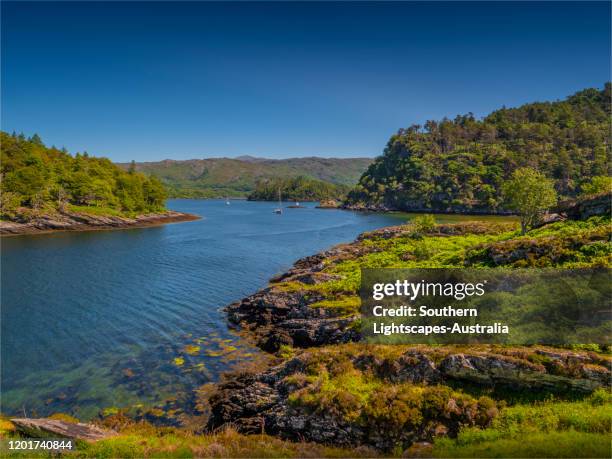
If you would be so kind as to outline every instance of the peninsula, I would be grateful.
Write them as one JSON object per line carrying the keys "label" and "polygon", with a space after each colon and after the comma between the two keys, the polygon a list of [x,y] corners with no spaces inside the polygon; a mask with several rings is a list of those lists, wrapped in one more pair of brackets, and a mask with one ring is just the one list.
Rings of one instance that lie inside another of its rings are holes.
{"label": "peninsula", "polygon": [[156,177],[148,177],[132,168],[124,171],[107,159],[92,157],[85,153],[69,154],[66,150],[45,146],[38,134],[28,138],[22,135],[0,132],[1,175],[2,179],[0,205],[0,235],[32,234],[56,231],[82,231],[137,228],[199,219],[196,215],[166,210],[165,204],[167,193],[163,184]]}

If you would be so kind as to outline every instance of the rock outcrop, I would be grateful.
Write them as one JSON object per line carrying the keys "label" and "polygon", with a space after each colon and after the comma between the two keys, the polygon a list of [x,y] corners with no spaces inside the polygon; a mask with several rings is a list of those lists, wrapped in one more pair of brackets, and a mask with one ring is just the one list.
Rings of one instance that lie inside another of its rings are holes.
{"label": "rock outcrop", "polygon": [[[497,414],[497,404],[487,397],[474,398],[451,388],[480,386],[494,391],[498,388],[543,393],[589,393],[597,388],[610,386],[610,360],[595,353],[577,352],[546,347],[474,346],[380,346],[357,343],[356,315],[339,315],[331,308],[317,307],[316,303],[327,301],[324,293],[312,286],[337,279],[325,269],[344,260],[354,260],[379,250],[373,240],[414,237],[414,228],[408,224],[364,233],[351,244],[342,244],[315,255],[298,260],[290,270],[273,278],[270,286],[226,308],[230,321],[248,332],[262,349],[274,353],[284,345],[305,349],[280,365],[257,374],[245,373],[229,376],[210,399],[211,414],[207,426],[211,430],[230,424],[243,433],[266,433],[290,440],[319,442],[343,446],[369,445],[388,452],[400,445],[403,449],[429,445],[436,436],[454,436],[462,426],[486,426]],[[540,258],[555,253],[557,241],[541,240],[537,243],[520,239],[489,244],[488,251],[481,247],[466,259],[466,263],[477,262],[484,256],[504,265],[524,258],[533,252]],[[500,234],[516,228],[516,223],[484,224],[476,221],[451,225],[438,225],[427,233],[442,237],[466,234]],[[600,240],[603,234],[596,231],[580,237],[580,241],[569,238],[565,243],[569,245]],[[504,244],[518,244],[510,253]]]}
{"label": "rock outcrop", "polygon": [[557,206],[556,213],[564,217],[575,220],[585,220],[593,216],[601,215],[608,216],[612,214],[612,193],[601,193],[596,195],[588,196],[579,199],[563,201]]}
{"label": "rock outcrop", "polygon": [[161,225],[163,224],[196,220],[201,217],[191,214],[171,211],[142,215],[131,218],[116,216],[102,216],[72,212],[64,212],[46,215],[41,215],[28,221],[0,221],[0,235],[9,235],[32,234],[60,231],[80,231],[103,230],[137,228]]}
{"label": "rock outcrop", "polygon": [[50,436],[89,441],[96,441],[101,440],[115,436],[117,433],[113,431],[100,428],[91,424],[79,423],[73,423],[55,419],[43,418],[36,419],[28,418],[17,418],[10,420],[16,427],[19,431],[28,436],[32,437],[45,438]]}
{"label": "rock outcrop", "polygon": [[[211,398],[211,414],[208,427],[212,429],[229,424],[246,433],[264,432],[287,439],[313,441],[348,446],[366,444],[385,451],[399,443],[406,447],[417,442],[431,441],[435,436],[453,434],[461,426],[486,424],[496,413],[496,407],[481,401],[458,399],[452,394],[441,402],[443,409],[439,411],[422,409],[420,422],[404,429],[409,424],[389,425],[381,431],[380,419],[373,410],[362,409],[360,417],[347,417],[323,406],[319,408],[300,404],[296,395],[312,386],[314,392],[318,394],[320,381],[312,374],[312,364],[319,365],[328,357],[327,367],[329,372],[342,365],[346,371],[346,362],[334,358],[334,352],[343,353],[341,345],[339,350],[308,350],[278,366],[258,374],[240,374],[219,385],[217,393]],[[528,356],[525,350],[506,349],[497,354],[495,347],[482,347],[476,350],[458,347],[430,348],[416,347],[401,353],[396,358],[382,357],[370,347],[363,346],[350,349],[346,354],[350,356],[349,372],[355,369],[389,387],[392,397],[385,406],[393,406],[401,384],[417,385],[421,387],[444,388],[438,384],[449,384],[453,382],[468,382],[490,387],[504,387],[527,390],[535,389],[556,392],[575,391],[587,393],[598,387],[607,386],[610,380],[609,364],[587,354],[544,348],[533,349]],[[530,360],[543,360],[547,364],[535,363]],[[350,396],[345,403],[351,403]]]}
{"label": "rock outcrop", "polygon": [[[410,225],[399,225],[364,233],[351,243],[340,244],[318,254],[300,259],[286,272],[273,277],[270,281],[270,286],[225,308],[230,322],[249,332],[254,338],[259,347],[268,352],[276,352],[283,344],[302,348],[355,341],[359,339],[359,333],[351,327],[357,320],[356,316],[338,316],[338,312],[325,308],[313,308],[312,305],[325,299],[319,292],[298,286],[315,285],[339,278],[321,271],[326,267],[345,260],[355,259],[380,250],[366,241],[372,239],[389,239],[402,237],[412,234],[413,230]],[[484,224],[477,222],[465,222],[451,225],[438,225],[431,233],[441,237],[468,233],[479,234],[495,234],[507,231],[514,227],[515,223]]]}

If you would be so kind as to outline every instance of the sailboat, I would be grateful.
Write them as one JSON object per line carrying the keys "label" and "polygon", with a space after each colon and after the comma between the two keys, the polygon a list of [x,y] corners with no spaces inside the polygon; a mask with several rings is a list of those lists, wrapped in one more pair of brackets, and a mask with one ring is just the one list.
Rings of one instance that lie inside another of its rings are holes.
{"label": "sailboat", "polygon": [[281,194],[281,190],[279,187],[279,193],[278,191],[279,197],[279,207],[274,209],[274,213],[277,214],[282,214],[282,207]]}
{"label": "sailboat", "polygon": [[229,197],[227,195],[226,198],[226,203],[224,204],[229,205],[230,205]]}

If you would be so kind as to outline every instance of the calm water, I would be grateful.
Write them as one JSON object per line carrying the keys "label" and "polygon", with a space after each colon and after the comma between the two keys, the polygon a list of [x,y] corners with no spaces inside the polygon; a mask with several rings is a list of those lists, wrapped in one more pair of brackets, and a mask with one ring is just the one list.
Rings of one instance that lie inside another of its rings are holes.
{"label": "calm water", "polygon": [[229,207],[222,201],[172,200],[169,208],[203,215],[202,220],[153,228],[117,231],[70,233],[6,238],[2,240],[2,308],[1,312],[2,412],[8,414],[46,415],[56,412],[67,412],[84,419],[94,416],[103,408],[153,406],[167,411],[184,406],[197,386],[218,379],[219,374],[237,362],[253,359],[257,352],[228,329],[221,307],[245,296],[264,286],[272,275],[288,268],[295,260],[340,242],[351,240],[362,231],[399,223],[407,217],[399,215],[366,214],[335,210],[317,210],[309,203],[306,209],[286,209],[282,216],[272,214],[275,203],[234,201]]}

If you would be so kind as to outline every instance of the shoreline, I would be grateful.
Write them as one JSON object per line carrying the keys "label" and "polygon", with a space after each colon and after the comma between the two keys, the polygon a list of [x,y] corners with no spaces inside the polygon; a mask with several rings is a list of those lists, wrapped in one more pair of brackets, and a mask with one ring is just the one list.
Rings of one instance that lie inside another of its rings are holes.
{"label": "shoreline", "polygon": [[[363,242],[374,238],[391,239],[410,234],[411,228],[405,225],[396,225],[379,228],[359,234],[355,239],[349,242],[340,243],[314,254],[296,260],[289,269],[268,279],[268,285],[241,299],[223,307],[230,326],[239,330],[264,352],[277,353],[283,345],[303,349],[307,348],[355,342],[359,340],[359,333],[351,327],[359,318],[358,314],[347,316],[325,308],[312,308],[311,305],[326,300],[325,296],[307,287],[339,279],[337,275],[322,272],[326,266],[375,252],[376,248]],[[478,221],[439,224],[430,235],[444,237],[471,234],[483,234],[507,231],[517,226],[515,222],[504,222],[483,224]],[[289,290],[282,287],[292,283],[303,283],[303,289]]]}
{"label": "shoreline", "polygon": [[371,206],[344,205],[337,207],[342,210],[347,210],[359,212],[384,213],[395,213],[418,214],[451,215],[491,216],[500,217],[515,217],[518,215],[510,211],[502,211],[494,212],[483,210],[455,210],[451,209],[445,210],[441,210],[422,208],[415,208],[408,210]]}
{"label": "shoreline", "polygon": [[[448,397],[447,406],[452,406],[464,425],[485,428],[503,410],[504,396],[473,399],[467,404],[486,414],[486,419],[474,417],[472,409],[457,410],[455,401],[469,396],[450,392],[455,388],[475,387],[487,390],[495,386],[539,393],[571,393],[585,396],[606,385],[610,376],[608,360],[595,352],[557,348],[544,345],[526,346],[501,346],[494,344],[454,344],[435,346],[423,344],[385,345],[362,343],[358,326],[359,309],[350,307],[359,299],[350,293],[328,295],[316,285],[341,279],[338,273],[325,271],[330,266],[379,252],[375,241],[403,240],[410,237],[412,229],[404,224],[364,232],[351,242],[343,243],[298,260],[286,271],[270,279],[268,286],[224,308],[230,327],[237,329],[263,351],[278,357],[281,361],[263,370],[230,375],[215,385],[215,391],[209,399],[210,413],[205,429],[212,431],[230,425],[244,435],[264,433],[292,441],[310,441],[349,447],[369,447],[383,453],[392,451],[399,441],[405,449],[421,444],[431,448],[436,437],[456,437],[458,428],[447,414],[440,416],[432,411],[422,411],[424,421],[419,429],[407,431],[400,429],[396,439],[379,434],[378,418],[367,410],[370,402],[355,402],[357,389],[368,390],[368,382],[356,389],[347,389],[342,385],[347,381],[357,384],[372,380],[391,388],[389,399],[395,400],[395,390],[416,388],[425,392],[432,389],[438,397]],[[438,237],[444,240],[451,236],[495,236],[516,229],[516,222],[486,223],[476,221],[438,225],[427,233],[427,237]],[[341,410],[346,399],[360,415],[350,419]],[[324,301],[335,301],[346,309],[324,305]],[[523,248],[510,245],[508,249],[520,252]],[[505,242],[490,242],[493,248]]]}
{"label": "shoreline", "polygon": [[199,220],[203,217],[194,214],[172,211],[163,212],[136,216],[135,218],[112,216],[100,216],[81,213],[66,213],[49,216],[43,216],[26,223],[6,221],[0,221],[0,237],[46,234],[61,232],[76,232],[122,230],[152,227],[161,225]]}

